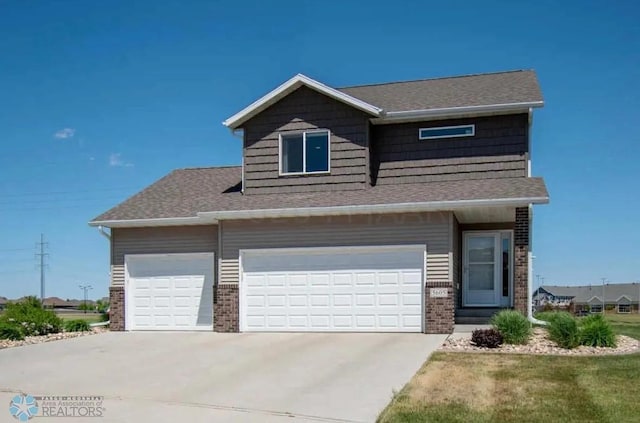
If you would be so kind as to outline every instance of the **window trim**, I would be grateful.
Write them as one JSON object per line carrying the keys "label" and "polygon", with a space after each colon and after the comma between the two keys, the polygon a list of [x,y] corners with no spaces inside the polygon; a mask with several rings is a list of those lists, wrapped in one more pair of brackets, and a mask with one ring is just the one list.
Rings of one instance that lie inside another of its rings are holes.
{"label": "window trim", "polygon": [[[617,313],[620,314],[630,314],[632,310],[632,305],[630,304],[617,304]],[[620,307],[623,306],[628,307],[628,310],[626,311],[620,311]]]}
{"label": "window trim", "polygon": [[[331,131],[327,129],[312,129],[314,130],[297,131],[280,133],[278,134],[279,144],[279,176],[313,175],[324,174],[329,174],[331,170]],[[327,133],[327,170],[315,171],[310,172],[306,171],[306,154],[307,134],[312,134],[315,133]],[[283,172],[283,136],[299,135],[302,134],[303,140],[303,147],[302,152],[303,164],[302,162],[303,172]]]}
{"label": "window trim", "polygon": [[[419,128],[419,132],[418,135],[420,140],[440,139],[447,138],[470,137],[475,136],[475,124],[467,124],[465,125],[446,126],[438,127],[429,127]],[[469,127],[472,129],[470,134],[446,135],[426,136],[422,136],[422,130],[429,130],[449,129],[462,128],[467,128]]]}

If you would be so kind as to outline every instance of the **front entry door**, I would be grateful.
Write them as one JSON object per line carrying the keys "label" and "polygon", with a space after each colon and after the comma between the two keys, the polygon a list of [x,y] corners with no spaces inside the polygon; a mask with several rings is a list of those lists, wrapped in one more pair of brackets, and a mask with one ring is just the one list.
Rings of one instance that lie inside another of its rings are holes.
{"label": "front entry door", "polygon": [[463,306],[492,307],[500,306],[502,294],[501,287],[501,254],[500,241],[501,237],[499,232],[486,232],[482,233],[464,233],[463,252]]}

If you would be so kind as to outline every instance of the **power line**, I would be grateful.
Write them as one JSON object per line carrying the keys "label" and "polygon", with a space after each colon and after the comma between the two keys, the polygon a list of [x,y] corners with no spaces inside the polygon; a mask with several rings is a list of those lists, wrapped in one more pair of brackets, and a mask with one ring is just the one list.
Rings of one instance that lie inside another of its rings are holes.
{"label": "power line", "polygon": [[96,192],[119,191],[131,190],[136,189],[140,189],[140,187],[122,187],[118,188],[92,189],[82,190],[60,191],[31,192],[16,194],[10,194],[2,195],[3,198],[15,197],[38,196],[65,194],[89,193]]}
{"label": "power line", "polygon": [[105,201],[109,201],[116,200],[123,197],[119,196],[117,197],[95,197],[73,198],[62,198],[40,199],[29,199],[27,200],[17,199],[10,201],[0,201],[0,206],[12,205],[33,204],[45,204],[49,203],[72,202],[82,202]]}

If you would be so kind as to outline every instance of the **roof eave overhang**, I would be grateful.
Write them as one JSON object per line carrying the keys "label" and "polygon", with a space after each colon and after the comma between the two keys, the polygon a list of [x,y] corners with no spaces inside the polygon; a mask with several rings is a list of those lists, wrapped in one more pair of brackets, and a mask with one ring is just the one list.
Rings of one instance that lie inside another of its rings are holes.
{"label": "roof eave overhang", "polygon": [[191,217],[161,218],[139,219],[104,220],[89,221],[89,225],[93,227],[121,228],[140,227],[180,226],[197,225],[217,223],[210,220],[205,221],[197,216]]}
{"label": "roof eave overhang", "polygon": [[367,205],[357,205],[317,207],[265,209],[201,212],[197,215],[208,222],[223,220],[298,217],[364,214],[402,213],[434,211],[452,211],[461,209],[483,207],[512,207],[527,206],[531,204],[545,204],[549,203],[549,197],[526,197],[520,198],[440,201]]}
{"label": "roof eave overhang", "polygon": [[471,106],[455,107],[431,109],[399,111],[392,111],[386,112],[383,116],[371,119],[372,124],[384,124],[405,122],[434,120],[446,118],[456,118],[478,116],[486,116],[503,114],[522,113],[530,113],[531,109],[543,107],[544,101],[533,101],[531,102],[525,102]]}
{"label": "roof eave overhang", "polygon": [[302,74],[298,74],[223,122],[223,124],[233,130],[238,128],[245,122],[251,118],[277,102],[302,86],[306,86],[332,98],[375,116],[381,116],[383,112],[382,108],[377,107],[326,85]]}
{"label": "roof eave overhang", "polygon": [[216,224],[221,220],[233,220],[271,218],[327,216],[362,214],[402,213],[436,211],[452,211],[464,209],[483,207],[521,207],[533,204],[545,204],[549,203],[549,197],[524,197],[520,198],[465,200],[455,200],[426,202],[361,205],[265,209],[199,212],[195,217],[112,220],[91,221],[88,225],[96,227],[101,226],[111,228],[206,225]]}

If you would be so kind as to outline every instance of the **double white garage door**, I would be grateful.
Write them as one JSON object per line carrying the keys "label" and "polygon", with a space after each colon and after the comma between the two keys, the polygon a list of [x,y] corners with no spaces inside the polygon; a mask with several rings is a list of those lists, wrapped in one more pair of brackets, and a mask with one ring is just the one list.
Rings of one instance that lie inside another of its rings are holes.
{"label": "double white garage door", "polygon": [[[242,332],[272,331],[327,332],[421,332],[423,324],[423,289],[425,258],[425,247],[405,246],[244,250],[240,254],[239,324]],[[212,328],[213,255],[180,254],[160,256],[127,256],[127,288],[131,302],[128,307],[127,328],[131,330],[191,330]]]}
{"label": "double white garage door", "polygon": [[242,275],[240,289],[240,331],[297,331],[420,332],[422,328],[422,291],[426,248],[413,246],[396,246],[394,247],[328,248],[318,249],[243,251],[241,255]]}

